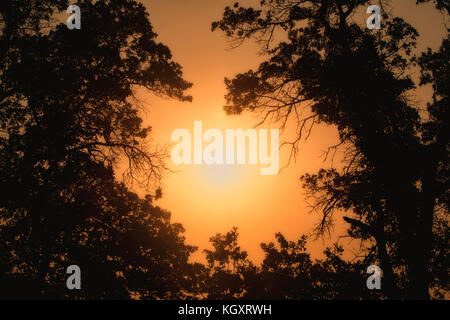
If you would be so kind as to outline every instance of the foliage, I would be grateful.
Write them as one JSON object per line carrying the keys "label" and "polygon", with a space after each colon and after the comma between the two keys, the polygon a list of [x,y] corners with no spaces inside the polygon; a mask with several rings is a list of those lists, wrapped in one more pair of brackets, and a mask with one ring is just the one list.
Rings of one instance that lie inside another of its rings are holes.
{"label": "foliage", "polygon": [[[403,19],[384,13],[382,29],[378,31],[368,30],[365,25],[354,20],[354,12],[368,8],[370,2],[362,0],[330,1],[262,0],[257,8],[242,7],[238,3],[225,9],[222,19],[213,23],[212,30],[220,29],[236,46],[249,39],[256,39],[267,59],[258,68],[225,80],[227,88],[225,111],[239,115],[244,109],[262,114],[264,120],[280,121],[283,128],[291,118],[297,126],[297,137],[290,143],[293,157],[302,138],[308,137],[315,124],[322,123],[337,126],[341,143],[330,147],[327,154],[344,150],[343,169],[323,169],[315,174],[307,174],[302,177],[302,182],[314,204],[314,209],[323,214],[317,229],[318,235],[326,232],[334,222],[334,212],[352,213],[343,219],[349,224],[349,235],[366,241],[366,254],[380,264],[388,284],[383,290],[386,297],[395,298],[425,299],[434,285],[439,284],[444,291],[448,288],[447,277],[441,279],[442,273],[430,274],[436,263],[448,271],[446,236],[448,230],[448,183],[449,131],[447,118],[448,108],[448,36],[438,52],[427,51],[418,60],[415,54],[417,31]],[[427,116],[421,116],[409,97],[416,85],[410,77],[410,67],[418,62],[423,74],[421,84],[432,83],[435,94],[426,111]],[[439,10],[447,6],[444,1],[434,1]],[[437,243],[441,249],[432,249]]]}

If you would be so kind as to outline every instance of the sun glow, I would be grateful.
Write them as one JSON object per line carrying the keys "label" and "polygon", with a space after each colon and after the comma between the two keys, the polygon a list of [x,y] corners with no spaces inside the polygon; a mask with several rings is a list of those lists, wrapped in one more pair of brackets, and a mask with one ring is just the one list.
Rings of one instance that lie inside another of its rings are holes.
{"label": "sun glow", "polygon": [[233,188],[234,185],[239,183],[243,176],[244,166],[240,165],[220,165],[215,164],[211,165],[200,165],[195,168],[198,173],[198,176],[203,180],[202,183],[212,188],[219,189],[224,190],[222,189]]}
{"label": "sun glow", "polygon": [[[302,141],[296,159],[287,168],[280,170],[288,163],[289,153],[285,147],[280,154],[280,169],[277,175],[260,176],[261,165],[207,165],[203,164],[174,166],[169,157],[169,166],[175,173],[168,175],[163,182],[163,196],[156,204],[172,212],[173,221],[181,222],[185,228],[188,243],[200,246],[200,251],[208,246],[208,239],[217,232],[227,232],[234,226],[239,227],[243,249],[248,250],[251,258],[262,258],[262,253],[259,244],[264,241],[272,241],[275,232],[282,232],[287,238],[294,239],[304,233],[310,233],[318,221],[319,216],[310,212],[299,178],[304,173],[315,173],[321,168],[330,168],[331,161],[323,162],[323,152],[339,142],[336,128],[323,125],[315,127],[307,141]],[[197,120],[203,120],[204,131],[214,127],[225,134],[227,128],[253,128],[261,119],[254,113],[235,116],[226,115],[222,106],[228,103],[223,99],[226,92],[224,77],[232,78],[236,74],[256,69],[265,58],[254,54],[261,50],[254,43],[247,43],[231,51],[219,32],[211,32],[211,21],[220,18],[229,1],[179,0],[144,0],[150,13],[150,18],[159,36],[159,40],[169,45],[175,60],[182,65],[185,78],[195,84],[189,93],[194,97],[192,104],[172,100],[160,99],[143,91],[140,96],[147,107],[146,124],[152,126],[154,141],[163,144],[171,144],[171,133],[178,128],[188,128],[193,135],[193,123]],[[430,27],[421,30],[422,38],[432,41],[433,48],[439,48],[441,41],[434,30],[439,29],[442,21],[428,16],[414,9],[415,3],[401,2],[405,12],[417,12],[415,19]],[[280,132],[280,145],[296,134],[294,123],[287,126],[288,132]],[[348,227],[337,218],[335,234],[344,234],[337,229]],[[323,242],[317,241],[314,253],[320,253],[323,249]],[[279,124],[269,124],[257,128],[275,129]],[[240,3],[252,5],[253,1],[244,0]],[[339,153],[334,160],[339,165]],[[362,21],[368,18],[363,11]]]}

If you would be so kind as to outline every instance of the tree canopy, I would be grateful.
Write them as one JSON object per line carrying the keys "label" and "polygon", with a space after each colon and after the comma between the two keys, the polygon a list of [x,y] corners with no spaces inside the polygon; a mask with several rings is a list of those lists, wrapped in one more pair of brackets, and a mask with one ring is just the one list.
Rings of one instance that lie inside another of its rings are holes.
{"label": "tree canopy", "polygon": [[[375,252],[388,284],[383,290],[386,297],[423,299],[428,298],[433,285],[447,283],[439,289],[448,290],[448,281],[440,272],[430,273],[437,263],[441,268],[448,255],[448,160],[449,156],[448,117],[448,50],[448,31],[440,50],[436,52],[429,50],[418,57],[415,49],[418,32],[405,20],[384,12],[381,30],[370,31],[363,22],[354,21],[354,12],[367,9],[370,3],[364,0],[326,1],[261,0],[259,6],[243,7],[238,4],[225,8],[222,20],[212,23],[212,30],[222,30],[235,46],[249,39],[256,39],[267,59],[255,70],[250,70],[225,81],[227,88],[225,111],[238,114],[245,110],[262,113],[265,120],[276,120],[285,126],[290,118],[297,127],[297,137],[290,143],[294,155],[302,138],[307,137],[315,124],[323,123],[337,127],[341,143],[330,147],[329,151],[343,150],[345,154],[342,169],[322,169],[317,173],[303,175],[302,182],[321,217],[317,231],[320,235],[333,224],[335,211],[346,212],[345,220],[349,225],[349,235],[365,241],[368,255]],[[434,96],[423,114],[410,98],[410,92],[427,83],[433,84]],[[408,71],[412,66],[417,66],[422,72],[421,83],[415,84]],[[445,1],[433,1],[439,10],[449,9]],[[380,1],[380,6],[386,6],[386,1]]]}
{"label": "tree canopy", "polygon": [[11,287],[19,297],[72,297],[64,287],[65,267],[78,263],[87,273],[88,283],[79,298],[125,298],[133,296],[152,298],[178,298],[183,296],[182,286],[188,257],[195,249],[184,244],[181,225],[170,223],[170,214],[152,205],[152,196],[142,199],[130,192],[124,184],[117,181],[115,171],[120,161],[126,161],[128,182],[136,182],[154,191],[165,169],[164,151],[147,144],[151,127],[143,127],[134,92],[142,86],[154,94],[191,102],[191,97],[185,93],[192,85],[182,78],[181,66],[173,61],[168,47],[158,42],[143,5],[133,1],[80,1],[83,22],[81,30],[69,30],[64,23],[57,23],[57,14],[68,7],[68,1],[14,1],[3,1],[0,5],[1,26],[0,41],[0,189],[1,288],[5,297],[11,295]]}
{"label": "tree canopy", "polygon": [[[297,136],[291,143],[293,157],[300,143],[319,122],[338,128],[340,143],[328,151],[344,150],[343,166],[302,175],[301,181],[320,216],[316,232],[320,235],[333,225],[336,214],[340,213],[349,226],[348,235],[363,242],[363,257],[352,261],[343,258],[343,247],[335,245],[325,250],[322,259],[313,259],[307,250],[308,236],[304,235],[293,241],[277,232],[274,241],[261,244],[265,259],[258,265],[253,263],[239,243],[238,228],[210,237],[211,247],[204,250],[205,263],[190,260],[197,248],[186,244],[182,225],[171,221],[171,213],[155,205],[155,200],[163,195],[158,183],[166,171],[166,150],[150,143],[151,127],[144,127],[136,91],[143,88],[155,95],[188,102],[193,100],[187,92],[193,85],[183,78],[182,67],[174,61],[168,47],[159,42],[143,5],[133,0],[81,0],[82,29],[70,30],[57,19],[70,3],[65,0],[10,0],[0,2],[0,298],[85,299],[317,299],[444,298],[448,291],[449,125],[449,65],[450,40],[447,35],[439,49],[417,53],[415,47],[419,34],[406,20],[384,13],[381,31],[371,31],[354,19],[354,13],[369,6],[368,0],[262,0],[255,7],[227,6],[221,20],[212,24],[212,30],[222,30],[236,46],[250,39],[256,39],[267,58],[258,68],[225,80],[228,113],[240,114],[245,110],[262,113],[264,120],[280,121],[281,126],[296,124]],[[384,281],[381,293],[371,291],[365,286],[367,266],[374,263],[382,266]],[[419,109],[410,98],[411,92],[424,85],[432,86],[433,96],[425,111]],[[82,290],[66,289],[66,267],[79,265],[83,271]],[[417,0],[417,4],[431,2],[446,15],[450,12],[447,1]],[[420,71],[419,84],[409,76],[410,67]],[[132,191],[135,184],[149,193],[144,197]],[[121,180],[119,167],[127,167]]]}

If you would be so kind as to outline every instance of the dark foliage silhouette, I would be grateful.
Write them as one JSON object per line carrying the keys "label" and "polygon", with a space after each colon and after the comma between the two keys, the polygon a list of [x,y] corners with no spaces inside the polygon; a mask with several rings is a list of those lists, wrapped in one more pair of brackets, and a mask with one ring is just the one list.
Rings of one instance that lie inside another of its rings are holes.
{"label": "dark foliage silhouette", "polygon": [[[247,110],[261,113],[264,121],[275,120],[285,127],[290,119],[297,125],[297,138],[290,143],[294,158],[301,140],[309,135],[315,124],[322,123],[336,126],[339,132],[340,143],[328,150],[327,156],[341,149],[345,154],[342,169],[324,169],[315,174],[304,174],[302,181],[314,206],[323,215],[316,231],[321,235],[332,225],[335,211],[346,212],[345,220],[349,225],[349,235],[365,243],[366,255],[379,264],[384,273],[383,296],[393,298],[428,299],[432,289],[436,297],[448,292],[448,170],[449,146],[448,109],[449,38],[445,39],[439,52],[426,51],[417,59],[414,48],[418,32],[403,19],[384,14],[382,29],[378,31],[367,29],[364,22],[355,22],[353,14],[358,10],[364,10],[370,5],[370,1],[315,1],[263,0],[257,8],[245,8],[237,4],[226,8],[222,20],[213,23],[212,30],[221,29],[235,46],[249,39],[255,39],[268,57],[258,68],[225,80],[228,90],[226,111],[235,115]],[[417,86],[408,75],[411,65],[422,71],[421,85],[431,83],[434,90],[433,100],[422,115],[408,96]],[[448,6],[446,1],[434,1],[437,8],[448,14]]]}
{"label": "dark foliage silhouette", "polygon": [[416,3],[423,3],[432,2],[438,10],[446,10],[449,15],[450,13],[450,4],[445,0],[417,0]]}
{"label": "dark foliage silhouette", "polygon": [[[443,297],[448,291],[448,208],[449,204],[448,159],[449,39],[436,51],[427,50],[418,57],[413,55],[417,31],[401,18],[385,16],[380,34],[371,33],[351,20],[352,12],[369,4],[365,0],[317,1],[262,0],[260,8],[227,7],[223,19],[213,24],[213,29],[220,29],[238,44],[249,38],[256,38],[269,58],[259,68],[226,80],[229,113],[240,113],[244,110],[261,112],[266,119],[280,120],[284,127],[292,115],[298,125],[298,138],[291,143],[294,156],[302,137],[309,134],[315,123],[323,122],[337,126],[341,143],[329,149],[345,148],[344,168],[319,171],[302,177],[302,181],[322,218],[317,230],[320,235],[332,225],[335,211],[344,212],[350,236],[364,242],[364,257],[353,261],[343,259],[343,248],[337,245],[324,251],[324,259],[313,259],[307,251],[307,235],[291,242],[278,232],[275,241],[261,244],[265,256],[261,265],[254,265],[239,244],[237,228],[210,238],[212,248],[204,250],[206,263],[194,263],[188,259],[198,248],[185,244],[182,225],[171,222],[170,213],[156,206],[153,201],[160,197],[159,181],[164,176],[166,151],[148,143],[152,127],[144,127],[139,113],[141,104],[134,93],[143,87],[153,94],[183,101],[193,100],[186,92],[192,84],[183,79],[181,66],[172,60],[170,49],[158,42],[143,5],[131,0],[78,1],[82,14],[82,29],[70,30],[58,20],[58,13],[66,10],[70,2],[62,0],[0,1],[0,298],[57,299],[359,299]],[[434,95],[423,118],[407,97],[415,85],[405,72],[411,64],[421,71],[420,85],[432,85]],[[382,293],[366,289],[366,267],[373,263],[380,264],[384,276]],[[82,271],[82,290],[67,290],[66,267],[79,264]],[[446,15],[449,9],[446,1],[434,0],[434,5]],[[131,191],[134,184],[150,193],[142,197]],[[280,31],[287,35],[286,41],[276,42]]]}
{"label": "dark foliage silhouette", "polygon": [[207,299],[238,299],[243,297],[245,293],[248,280],[247,277],[251,275],[255,268],[247,258],[248,254],[238,246],[238,237],[237,228],[235,228],[225,235],[217,234],[209,239],[214,250],[204,250],[207,262],[206,270],[207,274],[205,286],[205,290],[207,294]]}
{"label": "dark foliage silhouette", "polygon": [[[164,170],[164,150],[154,150],[144,142],[151,129],[143,126],[134,98],[134,88],[143,86],[154,94],[187,101],[192,99],[184,93],[192,85],[182,79],[181,67],[171,60],[171,53],[167,47],[155,41],[156,37],[143,6],[134,1],[80,1],[82,16],[82,30],[69,30],[64,23],[56,23],[55,15],[69,6],[68,1],[1,1],[0,66],[0,263],[0,288],[2,297],[55,298],[71,297],[76,298],[178,298],[183,297],[184,275],[188,273],[187,258],[196,249],[185,245],[181,226],[170,222],[168,213],[152,205],[151,196],[141,200],[115,179],[114,169],[124,159],[128,166],[126,176],[129,180],[154,190]],[[65,286],[65,267],[75,263],[81,267],[85,284],[80,292],[69,292]]]}
{"label": "dark foliage silhouette", "polygon": [[264,252],[264,260],[260,266],[256,266],[247,259],[247,253],[241,249],[238,243],[238,237],[237,228],[234,229],[224,235],[218,234],[210,239],[213,250],[205,250],[208,266],[208,275],[206,284],[203,288],[202,297],[209,299],[243,299],[256,300],[276,299],[280,300],[291,299],[311,300],[338,299],[376,299],[380,297],[378,293],[367,289],[366,284],[366,261],[349,262],[344,260],[342,247],[336,245],[324,251],[324,259],[312,259],[306,249],[307,237],[302,235],[297,241],[289,241],[280,233],[275,234],[276,242],[262,243],[261,247]]}

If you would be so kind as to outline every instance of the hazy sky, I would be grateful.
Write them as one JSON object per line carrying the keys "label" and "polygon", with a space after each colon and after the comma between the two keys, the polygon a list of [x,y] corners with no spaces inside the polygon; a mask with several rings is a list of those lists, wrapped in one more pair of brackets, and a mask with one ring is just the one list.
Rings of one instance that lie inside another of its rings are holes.
{"label": "hazy sky", "polygon": [[[234,226],[239,227],[241,246],[248,251],[253,260],[260,261],[262,254],[258,244],[273,240],[275,232],[281,232],[291,239],[312,231],[319,218],[319,214],[310,214],[299,179],[302,174],[316,171],[323,167],[330,167],[331,163],[322,161],[322,153],[337,140],[334,127],[317,126],[306,143],[302,143],[296,162],[275,176],[260,176],[258,166],[214,166],[198,165],[170,167],[179,172],[169,175],[164,181],[164,197],[155,204],[172,212],[173,221],[182,223],[186,229],[187,242],[204,249],[210,236],[218,232],[227,232]],[[144,0],[150,14],[150,20],[159,36],[159,40],[170,47],[175,60],[183,66],[185,80],[195,83],[190,93],[194,98],[193,103],[182,103],[170,100],[156,98],[146,94],[142,96],[147,106],[146,122],[154,127],[153,140],[158,144],[170,143],[171,132],[179,128],[185,128],[192,132],[194,120],[202,120],[204,128],[218,128],[225,132],[226,128],[252,128],[258,121],[255,115],[227,116],[222,109],[225,91],[224,78],[256,67],[263,58],[258,56],[258,48],[250,43],[232,51],[221,32],[211,32],[211,22],[220,18],[226,5],[232,5],[235,1],[217,0]],[[428,5],[416,7],[413,0],[392,1],[395,12],[413,23],[421,33],[420,46],[439,47],[444,26],[444,17]],[[343,235],[345,229],[341,216],[336,216],[335,235]],[[310,248],[316,255],[324,249],[324,243],[320,240],[313,243]],[[287,150],[281,153],[281,165],[286,164]],[[363,24],[368,15],[362,14],[361,17]],[[254,1],[241,1],[240,4],[260,2]],[[274,124],[266,128],[277,128]],[[423,97],[417,97],[423,103]]]}

